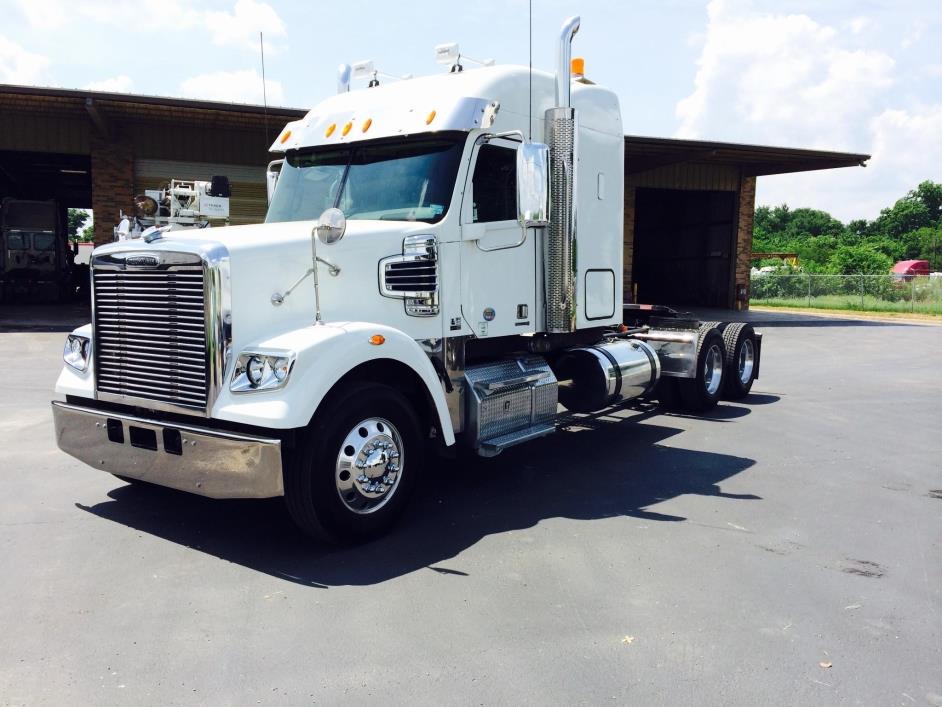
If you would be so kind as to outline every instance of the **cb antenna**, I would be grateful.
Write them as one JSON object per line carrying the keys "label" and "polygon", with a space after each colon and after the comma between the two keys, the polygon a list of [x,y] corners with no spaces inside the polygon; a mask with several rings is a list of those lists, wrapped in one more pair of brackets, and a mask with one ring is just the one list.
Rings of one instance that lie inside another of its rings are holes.
{"label": "cb antenna", "polygon": [[267,102],[267,90],[265,74],[264,46],[263,39],[263,33],[260,31],[260,45],[263,97],[264,119],[264,126],[266,145],[270,142],[268,123]]}

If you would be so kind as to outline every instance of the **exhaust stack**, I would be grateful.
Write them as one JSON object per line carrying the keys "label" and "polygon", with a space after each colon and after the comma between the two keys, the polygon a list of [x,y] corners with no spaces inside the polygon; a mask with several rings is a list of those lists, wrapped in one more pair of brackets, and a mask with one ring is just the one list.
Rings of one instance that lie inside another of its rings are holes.
{"label": "exhaust stack", "polygon": [[561,27],[557,52],[556,93],[556,106],[545,113],[546,141],[550,149],[550,215],[544,247],[544,273],[546,300],[545,329],[548,333],[569,333],[575,331],[577,310],[576,295],[577,264],[576,259],[576,222],[575,193],[576,139],[577,133],[576,112],[571,106],[570,68],[572,39],[580,28],[580,17],[574,16],[565,21]]}

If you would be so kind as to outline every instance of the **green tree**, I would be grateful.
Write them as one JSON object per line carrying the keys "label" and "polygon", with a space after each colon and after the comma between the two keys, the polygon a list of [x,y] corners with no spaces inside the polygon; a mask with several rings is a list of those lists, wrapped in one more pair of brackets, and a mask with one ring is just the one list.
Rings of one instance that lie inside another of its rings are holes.
{"label": "green tree", "polygon": [[886,274],[890,271],[893,261],[889,256],[865,245],[859,246],[839,246],[828,260],[828,269],[835,274],[851,275],[856,274],[867,274],[871,275]]}
{"label": "green tree", "polygon": [[918,202],[925,206],[929,214],[929,219],[938,225],[942,225],[942,184],[926,180],[919,184],[916,189],[910,192],[907,198]]}
{"label": "green tree", "polygon": [[69,237],[73,239],[77,237],[80,230],[88,219],[88,213],[82,209],[69,208],[67,212],[67,229]]}
{"label": "green tree", "polygon": [[873,225],[872,230],[877,234],[900,240],[903,235],[919,228],[934,225],[930,212],[926,205],[917,199],[908,196],[899,200],[890,208],[883,209]]}

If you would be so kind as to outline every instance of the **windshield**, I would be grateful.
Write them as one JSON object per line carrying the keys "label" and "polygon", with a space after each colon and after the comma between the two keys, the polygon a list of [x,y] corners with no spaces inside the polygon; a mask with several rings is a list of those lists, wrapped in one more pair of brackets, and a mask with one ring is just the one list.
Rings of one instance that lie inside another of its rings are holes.
{"label": "windshield", "polygon": [[348,219],[358,220],[372,219],[436,223],[444,217],[451,199],[465,136],[460,134],[385,143],[367,143],[339,148],[327,148],[289,153],[282,168],[265,222],[279,222],[317,219],[326,208],[339,207]]}

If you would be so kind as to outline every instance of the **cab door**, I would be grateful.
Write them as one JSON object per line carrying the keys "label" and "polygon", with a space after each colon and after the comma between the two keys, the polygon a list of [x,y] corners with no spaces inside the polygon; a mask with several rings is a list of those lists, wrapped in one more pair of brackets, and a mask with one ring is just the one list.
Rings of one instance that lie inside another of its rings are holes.
{"label": "cab door", "polygon": [[462,204],[461,223],[461,307],[464,320],[478,338],[484,338],[532,333],[534,329],[536,292],[536,240],[533,230],[521,226],[517,218],[516,141],[495,139],[476,146]]}

